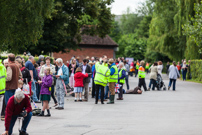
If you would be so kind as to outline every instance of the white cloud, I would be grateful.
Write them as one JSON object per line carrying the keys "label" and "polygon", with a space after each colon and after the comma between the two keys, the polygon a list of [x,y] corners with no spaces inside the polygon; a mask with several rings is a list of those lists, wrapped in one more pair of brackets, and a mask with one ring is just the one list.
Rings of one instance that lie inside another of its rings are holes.
{"label": "white cloud", "polygon": [[146,1],[144,0],[114,0],[116,1],[112,4],[111,8],[112,6],[112,10],[111,10],[113,14],[118,15],[124,14],[122,13],[127,10],[127,7],[131,7],[129,8],[133,11],[135,11],[135,8],[136,10],[139,4],[140,3]]}

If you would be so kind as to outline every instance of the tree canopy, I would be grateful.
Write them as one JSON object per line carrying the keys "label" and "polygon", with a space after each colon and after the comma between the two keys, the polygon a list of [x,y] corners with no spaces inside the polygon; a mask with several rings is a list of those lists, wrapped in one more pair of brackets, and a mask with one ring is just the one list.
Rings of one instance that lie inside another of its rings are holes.
{"label": "tree canopy", "polygon": [[[2,6],[0,14],[1,15],[5,13],[6,14],[0,17],[1,20],[5,19],[6,20],[0,23],[0,27],[4,28],[0,34],[0,38],[1,39],[0,44],[4,46],[2,50],[6,50],[18,52],[28,51],[32,53],[33,55],[42,53],[46,54],[50,52],[57,52],[61,51],[64,52],[76,48],[81,39],[81,35],[84,34],[97,35],[103,38],[107,34],[111,33],[110,29],[112,26],[114,16],[111,14],[111,10],[109,6],[114,0],[68,0],[65,1],[61,0],[50,0],[44,1],[40,0],[36,1],[25,0],[19,1],[22,2],[18,5],[16,0],[14,0],[10,3],[6,1],[0,1],[0,7]],[[17,5],[17,9],[13,7]],[[11,10],[12,8],[17,10]]]}

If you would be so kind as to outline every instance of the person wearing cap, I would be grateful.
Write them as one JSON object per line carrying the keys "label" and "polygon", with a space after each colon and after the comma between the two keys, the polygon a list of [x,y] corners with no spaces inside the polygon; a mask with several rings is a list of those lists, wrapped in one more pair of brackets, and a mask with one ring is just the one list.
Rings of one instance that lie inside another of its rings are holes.
{"label": "person wearing cap", "polygon": [[110,75],[108,82],[109,82],[109,89],[111,94],[110,95],[110,101],[106,104],[114,104],[115,92],[115,85],[118,81],[118,69],[116,65],[115,64],[113,59],[110,59],[109,61]]}

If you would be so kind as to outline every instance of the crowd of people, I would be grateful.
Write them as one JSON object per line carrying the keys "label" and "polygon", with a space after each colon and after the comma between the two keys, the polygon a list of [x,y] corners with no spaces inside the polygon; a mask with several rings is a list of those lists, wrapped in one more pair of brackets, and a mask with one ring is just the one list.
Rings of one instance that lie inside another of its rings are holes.
{"label": "crowd of people", "polygon": [[[7,59],[2,62],[0,60],[0,95],[4,95],[1,113],[1,120],[5,120],[5,131],[2,135],[12,134],[12,130],[16,120],[19,117],[24,117],[23,123],[20,132],[21,135],[27,135],[26,130],[32,116],[32,111],[31,102],[36,103],[42,103],[42,112],[37,116],[44,117],[51,117],[49,103],[52,97],[55,109],[60,110],[64,110],[64,98],[67,93],[69,88],[72,93],[74,93],[75,102],[89,102],[89,94],[91,98],[95,98],[95,103],[96,105],[100,99],[102,105],[108,98],[109,100],[108,104],[115,104],[115,94],[117,91],[118,95],[117,100],[123,100],[123,94],[141,94],[142,92],[141,88],[143,85],[144,91],[149,91],[150,89],[155,90],[158,75],[162,76],[163,64],[161,61],[152,64],[137,60],[131,63],[123,57],[117,59],[109,58],[105,55],[99,58],[95,57],[91,58],[87,57],[81,61],[79,57],[73,56],[70,60],[65,63],[61,58],[54,59],[52,63],[50,57],[39,56],[39,60],[36,62],[33,56],[29,56],[28,61],[25,61],[22,57],[9,54]],[[190,60],[188,66],[185,59],[181,65],[174,63],[171,66],[168,62],[166,68],[170,81],[168,87],[169,90],[173,83],[173,90],[175,90],[176,79],[180,77],[180,71],[182,72],[183,78],[185,81],[187,71],[190,70]],[[138,87],[130,89],[128,78],[134,75],[139,78]],[[150,73],[150,79],[149,88],[147,89],[145,78],[147,73]],[[122,89],[124,84],[126,84],[126,90]],[[48,113],[45,115],[45,110]]]}

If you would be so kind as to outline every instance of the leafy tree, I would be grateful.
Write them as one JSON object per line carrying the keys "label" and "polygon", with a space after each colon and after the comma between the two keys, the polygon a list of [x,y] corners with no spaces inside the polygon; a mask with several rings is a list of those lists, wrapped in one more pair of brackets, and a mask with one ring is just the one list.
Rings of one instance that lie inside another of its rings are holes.
{"label": "leafy tree", "polygon": [[47,18],[51,18],[51,13],[53,9],[54,0],[20,0],[0,0],[0,31],[0,45],[1,51],[11,51],[17,53],[19,46],[24,46],[29,43],[33,43],[33,44],[37,43],[39,38],[42,36],[43,30],[44,19]]}
{"label": "leafy tree", "polygon": [[141,21],[143,18],[143,16],[139,16],[139,15],[132,12],[131,12],[130,8],[128,8],[125,14],[122,15],[121,20],[120,27],[123,34],[135,33],[134,32],[137,28],[138,30],[138,25]]}
{"label": "leafy tree", "polygon": [[138,38],[137,34],[126,34],[128,35],[123,35],[121,39],[120,39],[118,43],[119,45],[119,51],[117,55],[120,57],[122,56],[127,57],[131,57],[137,59],[143,60],[144,59],[144,55],[146,51],[146,43],[147,41],[143,38]]}
{"label": "leafy tree", "polygon": [[50,52],[58,52],[60,51],[65,52],[71,49],[75,49],[77,48],[77,44],[80,42],[82,33],[83,34],[96,35],[98,35],[103,38],[107,34],[111,33],[110,29],[112,26],[113,14],[112,16],[111,11],[108,6],[114,1],[112,0],[90,0],[92,1],[86,0],[69,0],[65,1],[61,0],[55,0],[55,6],[54,11],[52,14],[52,18],[50,19],[46,19],[45,22],[44,29],[43,27],[44,32],[43,36],[39,41],[39,43],[35,46],[31,44],[26,48],[24,48],[28,50],[33,54],[40,54],[42,53],[46,54]]}
{"label": "leafy tree", "polygon": [[191,41],[192,39],[192,45],[197,44],[198,47],[194,47],[200,51],[197,52],[202,53],[202,23],[201,25],[202,19],[202,2],[200,3],[196,3],[194,7],[195,13],[196,13],[194,17],[192,17],[190,21],[187,21],[187,25],[186,23],[183,28],[184,30],[184,35],[188,36]]}
{"label": "leafy tree", "polygon": [[113,27],[111,29],[111,33],[109,35],[117,44],[122,35],[120,27],[118,23],[119,22],[114,21],[113,23]]}

